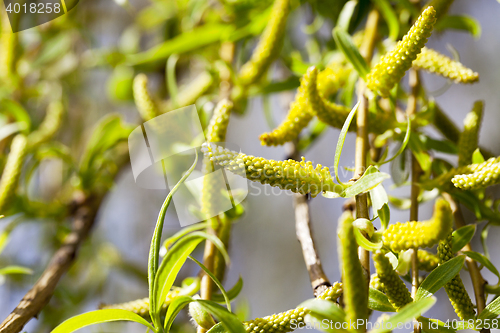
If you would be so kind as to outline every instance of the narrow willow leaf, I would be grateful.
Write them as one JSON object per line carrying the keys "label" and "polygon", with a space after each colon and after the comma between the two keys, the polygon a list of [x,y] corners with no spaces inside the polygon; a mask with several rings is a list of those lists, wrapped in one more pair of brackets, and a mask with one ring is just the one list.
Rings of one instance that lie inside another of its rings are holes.
{"label": "narrow willow leaf", "polygon": [[350,36],[346,31],[341,28],[333,28],[333,36],[338,47],[344,54],[349,62],[353,65],[354,69],[358,72],[359,76],[364,79],[370,70],[368,65],[353,42]]}
{"label": "narrow willow leaf", "polygon": [[32,269],[26,267],[18,266],[8,266],[0,269],[0,275],[19,274],[31,274],[33,273]]}
{"label": "narrow willow leaf", "polygon": [[167,309],[167,312],[165,316],[164,326],[165,330],[167,333],[169,332],[174,320],[179,312],[186,306],[190,303],[196,300],[189,296],[179,296],[181,297],[176,297],[169,305]]}
{"label": "narrow willow leaf", "polygon": [[201,222],[203,223],[199,223],[183,228],[173,235],[165,240],[162,246],[162,251],[166,251],[164,253],[165,255],[167,251],[170,246],[178,240],[180,239],[184,236],[192,232],[204,229],[208,226],[208,222]]}
{"label": "narrow willow leaf", "polygon": [[473,224],[471,225],[467,225],[458,229],[453,232],[453,238],[452,249],[453,253],[455,253],[459,251],[466,245],[471,241],[476,231],[476,226],[477,225]]}
{"label": "narrow willow leaf", "polygon": [[[243,280],[241,276],[237,282],[231,289],[226,292],[229,299],[229,300],[233,300],[238,296],[241,291],[243,287]],[[212,300],[216,302],[221,303],[225,302],[225,300],[224,295],[220,294],[213,294],[212,296]]]}
{"label": "narrow willow leaf", "polygon": [[20,122],[14,122],[16,123],[11,123],[4,125],[0,127],[0,141],[1,141],[10,136],[18,132],[24,131],[26,128],[26,123]]}
{"label": "narrow willow leaf", "polygon": [[389,202],[388,196],[383,185],[379,183],[379,185],[369,191],[372,205],[372,207],[374,214],[374,218],[376,218],[379,210],[382,209],[383,206]]}
{"label": "narrow willow leaf", "polygon": [[390,210],[388,204],[384,204],[380,210],[378,210],[378,215],[380,219],[382,227],[382,229],[386,229],[389,224],[390,220]]}
{"label": "narrow willow leaf", "polygon": [[497,318],[500,314],[500,297],[498,297],[490,303],[479,315],[477,319],[482,320],[493,319]]}
{"label": "narrow willow leaf", "polygon": [[151,243],[148,261],[148,282],[149,288],[150,310],[151,319],[155,320],[159,319],[154,316],[157,307],[156,303],[156,298],[154,294],[154,283],[156,279],[156,274],[158,269],[159,255],[161,244],[161,238],[166,212],[174,194],[185,180],[188,178],[196,166],[198,159],[198,154],[196,150],[196,155],[195,160],[184,176],[179,181],[170,192],[167,196],[161,208],[153,235]]}
{"label": "narrow willow leaf", "polygon": [[200,266],[203,270],[212,280],[217,286],[221,292],[227,307],[228,311],[231,312],[230,298],[229,297],[226,291],[219,280],[215,276],[207,267],[197,260],[191,256],[189,256],[189,258]]}
{"label": "narrow willow leaf", "polygon": [[394,156],[382,162],[377,163],[378,166],[385,164],[394,160],[395,159],[404,152],[407,146],[411,136],[411,122],[410,118],[408,118],[407,125],[407,129],[402,143],[400,147]]}
{"label": "narrow willow leaf", "polygon": [[107,322],[120,321],[131,321],[139,323],[145,326],[155,332],[157,332],[152,325],[142,317],[130,311],[117,309],[107,309],[103,310],[98,310],[85,313],[75,316],[65,321],[56,327],[51,333],[70,333],[88,326]]}
{"label": "narrow willow leaf", "polygon": [[395,41],[398,39],[399,33],[399,21],[397,16],[389,1],[385,0],[376,0],[374,1],[384,18],[388,26],[389,30],[389,38]]}
{"label": "narrow willow leaf", "polygon": [[12,100],[4,99],[0,101],[0,108],[3,113],[8,113],[13,117],[16,122],[24,124],[23,126],[22,133],[28,134],[30,130],[31,124],[31,120],[30,116],[26,110],[18,103]]}
{"label": "narrow willow leaf", "polygon": [[439,19],[435,27],[436,31],[442,31],[448,29],[460,30],[462,31],[469,32],[473,37],[478,38],[481,36],[481,26],[479,22],[474,18],[470,16],[466,15],[449,15],[443,17]]}
{"label": "narrow willow leaf", "polygon": [[341,154],[347,133],[350,125],[359,106],[360,102],[358,102],[351,111],[348,116],[344,124],[340,133],[339,138],[337,142],[335,154],[334,159],[334,170],[336,179],[339,184],[343,185],[343,184],[340,180],[338,174],[338,168]]}
{"label": "narrow willow leaf", "polygon": [[382,248],[383,242],[379,241],[381,242],[376,243],[372,242],[366,238],[365,238],[361,232],[358,228],[354,228],[354,232],[357,243],[360,246],[368,251],[373,252],[381,248]]}
{"label": "narrow willow leaf", "polygon": [[463,253],[469,257],[470,258],[480,263],[481,264],[493,273],[500,279],[500,274],[498,270],[487,257],[477,252],[471,251],[464,251]]}
{"label": "narrow willow leaf", "polygon": [[358,1],[352,0],[347,2],[346,2],[341,11],[338,17],[337,23],[336,27],[337,27],[344,30],[344,31],[348,31],[350,26],[351,18],[353,17],[355,9],[358,4]]}
{"label": "narrow willow leaf", "polygon": [[232,333],[247,333],[243,325],[239,319],[234,314],[230,312],[225,308],[215,302],[203,300],[196,300],[204,310],[210,313],[217,318],[228,331]]}
{"label": "narrow willow leaf", "polygon": [[310,299],[302,303],[297,307],[299,308],[303,307],[307,309],[312,313],[322,316],[331,320],[335,322],[345,322],[345,314],[344,310],[335,303],[331,301],[324,300],[318,299]]}
{"label": "narrow willow leaf", "polygon": [[219,323],[215,325],[211,328],[211,329],[206,332],[208,333],[227,333],[227,332],[225,328],[222,324],[223,323]]}
{"label": "narrow willow leaf", "polygon": [[367,174],[365,171],[365,174],[351,186],[347,187],[344,191],[341,192],[341,196],[345,198],[352,197],[366,191],[370,190],[378,185],[384,180],[391,177],[388,174],[380,172],[373,173]]}
{"label": "narrow willow leaf", "polygon": [[409,143],[409,147],[410,147],[413,154],[419,163],[423,171],[426,172],[430,170],[431,165],[431,161],[430,157],[425,151],[425,147],[424,145],[418,136],[410,136]]}
{"label": "narrow willow leaf", "polygon": [[436,298],[432,297],[410,303],[402,308],[398,313],[393,316],[391,316],[389,320],[385,321],[381,328],[376,329],[369,332],[371,333],[382,333],[391,332],[393,327],[398,327],[398,324],[405,323],[413,319],[419,317],[433,306],[436,302]]}
{"label": "narrow willow leaf", "polygon": [[418,289],[415,296],[415,301],[430,297],[458,274],[462,268],[464,264],[465,260],[465,256],[461,255],[456,257],[441,265],[432,271],[422,283]]}
{"label": "narrow willow leaf", "polygon": [[391,304],[387,296],[383,293],[373,288],[369,288],[369,303],[368,305],[371,310],[379,311],[384,312],[397,312]]}
{"label": "narrow willow leaf", "polygon": [[175,71],[177,62],[180,56],[176,54],[171,54],[173,55],[169,56],[166,65],[166,79],[167,87],[171,102],[174,109],[179,108],[178,99],[177,94],[178,96],[178,89]]}

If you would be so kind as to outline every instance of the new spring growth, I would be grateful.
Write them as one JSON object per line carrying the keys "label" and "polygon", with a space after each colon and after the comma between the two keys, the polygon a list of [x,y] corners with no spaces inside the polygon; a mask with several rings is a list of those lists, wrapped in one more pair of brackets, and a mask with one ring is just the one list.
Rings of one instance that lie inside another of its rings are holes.
{"label": "new spring growth", "polygon": [[286,26],[287,19],[290,9],[290,0],[275,0],[270,16],[269,21],[260,39],[258,44],[253,52],[251,59],[241,67],[239,74],[239,80],[242,85],[247,86],[252,84],[259,80],[269,67],[278,54],[281,46],[281,42]]}
{"label": "new spring growth", "polygon": [[495,163],[482,168],[478,171],[468,174],[457,175],[453,177],[451,181],[455,187],[466,190],[471,189],[477,189],[495,185],[500,183],[500,163]]}
{"label": "new spring growth", "polygon": [[460,136],[458,147],[458,161],[459,167],[471,164],[472,158],[473,153],[478,146],[478,141],[479,131],[481,123],[483,111],[483,102],[479,101],[474,103],[472,111],[468,113],[464,121],[464,129]]}
{"label": "new spring growth", "polygon": [[[475,315],[474,307],[470,298],[464,286],[459,274],[458,274],[445,285],[445,290],[458,317],[464,320],[473,319]],[[446,238],[439,243],[438,250],[438,255],[440,259],[440,265],[448,261],[454,257],[454,254],[452,250],[452,233],[450,232]]]}
{"label": "new spring growth", "polygon": [[377,251],[373,256],[374,263],[381,286],[388,298],[390,302],[397,310],[409,303],[413,301],[411,295],[406,286],[394,269],[388,258],[387,258],[383,252]]}
{"label": "new spring growth", "polygon": [[311,162],[304,159],[300,162],[291,159],[284,161],[276,161],[235,152],[212,144],[202,144],[202,151],[210,160],[219,165],[232,172],[256,182],[263,184],[267,184],[297,193],[304,194],[310,193],[313,198],[320,193],[329,191],[339,193],[343,190],[343,186],[335,184],[328,167],[323,167],[319,163],[315,168]]}
{"label": "new spring growth", "polygon": [[301,79],[301,83],[294,100],[290,105],[290,109],[286,117],[280,125],[271,132],[262,134],[259,138],[262,145],[271,146],[282,145],[287,142],[291,141],[298,137],[300,133],[309,123],[313,117],[313,113],[309,110],[308,103],[306,99],[305,92],[310,83],[309,75],[306,73]]}
{"label": "new spring growth", "polygon": [[424,46],[430,36],[434,26],[436,13],[433,7],[428,7],[422,13],[406,35],[397,44],[394,49],[382,57],[380,61],[370,72],[366,77],[367,87],[374,92],[378,93],[381,97],[387,97],[390,91],[402,78],[407,70],[411,67],[413,62]]}
{"label": "new spring growth", "polygon": [[27,140],[26,136],[22,134],[17,134],[11,142],[10,150],[0,181],[0,214],[5,214],[6,207],[10,199],[14,197],[21,173],[23,162],[27,149]]}
{"label": "new spring growth", "polygon": [[147,76],[144,74],[138,74],[135,78],[133,84],[133,93],[135,102],[139,113],[142,119],[145,121],[151,120],[160,114],[157,106],[155,102],[152,98],[147,88],[148,80]]}
{"label": "new spring growth", "polygon": [[49,104],[47,108],[47,112],[44,119],[40,125],[37,130],[29,134],[28,139],[30,149],[37,147],[37,146],[50,140],[56,133],[59,129],[61,125],[64,114],[64,107],[60,101],[54,101]]}
{"label": "new spring growth", "polygon": [[[353,224],[354,220],[351,212],[345,211],[341,216],[338,223],[339,241],[339,248],[340,260],[342,264],[342,271],[343,291],[346,316],[347,323],[354,323],[359,319],[366,320],[368,317],[368,296],[367,283],[358,256],[358,247],[355,238]],[[350,332],[363,332],[362,327],[351,327]]]}
{"label": "new spring growth", "polygon": [[436,200],[433,217],[429,220],[424,222],[417,222],[415,221],[403,223],[399,222],[390,226],[384,231],[382,236],[384,245],[388,247],[395,252],[416,248],[425,248],[432,247],[447,236],[452,227],[452,214],[450,206],[445,200],[440,198]]}
{"label": "new spring growth", "polygon": [[413,63],[413,67],[431,72],[454,81],[457,83],[473,83],[479,81],[479,74],[461,64],[461,63],[450,58],[434,50],[424,47]]}
{"label": "new spring growth", "polygon": [[[291,326],[293,324],[298,324],[304,322],[304,317],[310,311],[306,308],[302,307],[301,307],[284,312],[261,318],[257,318],[243,323],[247,332],[258,333],[267,333],[265,332],[281,333],[290,332],[294,330]],[[336,282],[324,292],[316,298],[326,300],[334,300],[342,295],[342,283]]]}
{"label": "new spring growth", "polygon": [[[196,302],[192,302],[190,303],[189,304],[189,314],[195,323],[200,327],[206,330],[208,330],[214,326],[216,324],[212,316],[199,305],[200,304]],[[194,298],[197,296],[193,297]]]}

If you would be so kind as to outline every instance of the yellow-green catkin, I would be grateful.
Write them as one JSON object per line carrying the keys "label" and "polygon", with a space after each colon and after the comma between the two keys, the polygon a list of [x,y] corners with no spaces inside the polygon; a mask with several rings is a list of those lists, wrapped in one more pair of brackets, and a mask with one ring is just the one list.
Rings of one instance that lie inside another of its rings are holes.
{"label": "yellow-green catkin", "polygon": [[436,13],[436,19],[438,19],[443,16],[447,13],[454,0],[431,0],[424,6],[424,10],[425,9],[431,6],[435,9]]}
{"label": "yellow-green catkin", "polygon": [[380,96],[387,97],[391,89],[401,80],[405,73],[411,66],[430,36],[436,19],[435,18],[436,13],[433,7],[427,7],[422,13],[406,35],[397,44],[394,49],[383,56],[378,64],[374,66],[366,78],[367,86],[370,90],[379,94]]}
{"label": "yellow-green catkin", "polygon": [[[214,83],[214,77],[208,72],[206,71],[201,73],[185,86],[181,87],[177,95],[177,103],[179,107],[182,107],[193,104],[203,95],[211,88]],[[161,108],[163,113],[170,111],[174,108],[173,103],[169,100],[164,102]]]}
{"label": "yellow-green catkin", "polygon": [[382,292],[384,292],[384,289],[379,277],[378,274],[375,273],[371,275],[370,282],[370,288],[372,288]]}
{"label": "yellow-green catkin", "polygon": [[483,110],[483,101],[478,101],[474,103],[472,111],[468,113],[464,121],[464,129],[460,136],[458,147],[458,163],[459,167],[467,165],[472,163],[472,156],[478,145],[479,130],[481,125]]}
{"label": "yellow-green catkin", "polygon": [[9,80],[12,78],[15,71],[15,53],[17,42],[17,34],[11,32],[10,24],[6,12],[0,14],[0,79],[5,80]]}
{"label": "yellow-green catkin", "polygon": [[260,318],[253,319],[253,320],[244,322],[243,324],[247,332],[258,333],[272,332],[275,333],[283,333],[295,331],[291,328],[292,324],[297,325],[304,322],[304,318],[307,313],[307,308],[300,307],[288,311]]}
{"label": "yellow-green catkin", "polygon": [[[346,319],[347,323],[355,323],[359,320],[366,320],[368,317],[368,297],[367,282],[364,276],[363,271],[358,256],[358,246],[355,239],[352,212],[345,211],[340,217],[338,226],[339,230],[339,250],[342,268],[343,294],[343,300],[345,305]],[[354,325],[350,327],[350,332],[364,332],[363,327]]]}
{"label": "yellow-green catkin", "polygon": [[262,145],[271,146],[282,145],[297,138],[302,130],[307,126],[312,119],[314,115],[309,109],[305,94],[305,92],[310,84],[310,78],[308,74],[301,78],[301,83],[294,100],[290,105],[290,109],[286,117],[280,125],[272,131],[267,133],[263,133],[259,138]]}
{"label": "yellow-green catkin", "polygon": [[436,255],[424,250],[420,249],[418,251],[418,269],[421,270],[429,272],[433,271],[439,264],[439,257]]}
{"label": "yellow-green catkin", "polygon": [[[314,66],[309,68],[305,76],[308,78],[309,84],[305,86],[306,98],[310,111],[317,116],[319,120],[330,126],[337,128],[342,128],[346,119],[351,111],[351,109],[347,107],[333,103],[321,97],[317,87],[318,70]],[[394,127],[395,123],[395,118],[390,116],[388,113],[377,113],[369,112],[369,131],[379,134],[384,132],[389,129]],[[348,130],[356,131],[356,124],[352,123]]]}
{"label": "yellow-green catkin", "polygon": [[239,74],[239,81],[242,85],[247,86],[252,84],[259,80],[266,71],[279,52],[283,35],[286,27],[287,18],[290,11],[290,0],[275,0],[270,16],[269,21],[260,39],[258,44],[253,52],[251,59],[241,67]]}
{"label": "yellow-green catkin", "polygon": [[0,181],[0,215],[5,214],[9,201],[14,197],[21,173],[23,162],[26,152],[27,144],[27,140],[26,136],[22,134],[17,134],[11,142],[10,150]]}
{"label": "yellow-green catkin", "polygon": [[45,117],[40,125],[37,130],[29,134],[28,139],[28,144],[30,148],[34,148],[43,143],[47,142],[54,136],[61,126],[61,125],[65,110],[61,101],[53,101],[48,105]]}
{"label": "yellow-green catkin", "polygon": [[413,63],[413,66],[444,77],[454,81],[457,83],[471,83],[479,81],[479,74],[468,68],[459,62],[452,59],[434,50],[424,47]]}
{"label": "yellow-green catkin", "polygon": [[[460,319],[465,320],[471,319],[475,317],[474,307],[461,279],[460,274],[457,275],[445,285],[445,290],[455,311]],[[438,247],[438,255],[440,259],[440,265],[448,261],[454,257],[454,254],[452,250],[452,233],[450,232],[447,237],[447,238],[441,241]]]}
{"label": "yellow-green catkin", "polygon": [[338,282],[335,282],[332,286],[328,287],[324,292],[317,297],[318,299],[325,300],[329,300],[333,301],[340,297],[343,293],[342,283]]}
{"label": "yellow-green catkin", "polygon": [[135,78],[133,84],[133,93],[135,102],[139,113],[142,119],[145,121],[151,120],[160,114],[158,107],[156,103],[152,98],[147,88],[148,80],[147,76],[144,74],[138,74]]}
{"label": "yellow-green catkin", "polygon": [[400,308],[413,301],[411,295],[406,286],[394,269],[388,258],[381,251],[377,251],[373,256],[374,263],[377,273],[379,279],[383,289],[389,300],[396,310],[399,310]]}
{"label": "yellow-green catkin", "polygon": [[322,71],[318,72],[317,84],[317,88],[320,94],[323,98],[327,98],[334,94],[339,90],[346,84],[352,69],[342,63],[339,63],[339,61],[335,61],[330,64]]}
{"label": "yellow-green catkin", "polygon": [[343,189],[342,186],[335,184],[328,167],[323,167],[319,163],[315,168],[310,161],[306,162],[304,158],[299,162],[291,159],[284,161],[276,161],[235,152],[221,147],[209,144],[203,144],[202,150],[206,156],[212,161],[230,171],[253,181],[277,187],[285,190],[289,190],[295,193],[306,194],[310,193],[312,197],[326,191],[339,193]]}
{"label": "yellow-green catkin", "polygon": [[499,184],[500,182],[500,163],[496,163],[483,168],[479,171],[469,174],[455,175],[451,180],[454,186],[458,188],[467,190],[470,189],[477,189]]}
{"label": "yellow-green catkin", "polygon": [[433,217],[429,220],[424,222],[419,222],[415,221],[404,223],[399,222],[388,227],[383,233],[383,243],[393,251],[398,252],[405,250],[417,248],[425,248],[432,247],[447,236],[451,229],[453,219],[451,209],[448,203],[443,199],[440,198],[436,200]]}

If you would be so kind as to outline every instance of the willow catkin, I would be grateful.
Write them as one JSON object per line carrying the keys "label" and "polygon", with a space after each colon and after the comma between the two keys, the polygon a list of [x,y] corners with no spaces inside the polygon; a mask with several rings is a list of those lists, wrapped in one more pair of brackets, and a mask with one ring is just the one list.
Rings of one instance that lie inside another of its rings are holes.
{"label": "willow catkin", "polygon": [[429,272],[433,271],[439,264],[439,257],[436,255],[424,250],[420,249],[419,249],[417,254],[418,258],[418,269],[421,270]]}
{"label": "willow catkin", "polygon": [[317,297],[318,299],[325,300],[329,300],[333,301],[340,297],[343,293],[342,283],[338,282],[335,282],[332,286],[328,287],[324,292]]}
{"label": "willow catkin", "polygon": [[479,130],[481,125],[483,110],[483,102],[478,101],[474,103],[472,111],[468,113],[464,121],[464,129],[460,136],[458,147],[458,163],[459,167],[473,163],[472,162],[472,157],[473,153],[478,146],[478,142]]}
{"label": "willow catkin", "polygon": [[262,145],[271,146],[282,145],[297,138],[302,130],[307,126],[312,119],[314,115],[309,109],[305,94],[305,92],[310,84],[310,78],[307,72],[302,79],[301,77],[301,83],[294,100],[290,105],[290,109],[286,117],[280,125],[272,131],[267,133],[263,133],[259,138]]}
{"label": "willow catkin", "polygon": [[455,175],[451,180],[454,186],[458,188],[467,190],[470,189],[477,189],[499,184],[500,182],[500,163],[496,163],[483,168],[479,171],[469,174]]}
{"label": "willow catkin", "polygon": [[133,87],[133,93],[136,106],[141,117],[145,122],[154,118],[160,114],[158,107],[156,103],[152,98],[149,92],[147,87],[148,83],[148,77],[144,74],[139,74],[134,78]]}
{"label": "willow catkin", "polygon": [[372,288],[382,292],[384,292],[384,289],[379,277],[378,274],[375,273],[371,275],[370,280],[370,288]]}
{"label": "willow catkin", "polygon": [[61,101],[53,101],[48,105],[45,117],[40,125],[37,130],[29,134],[28,139],[28,144],[30,149],[37,147],[37,146],[50,140],[54,136],[61,126],[65,110]]}
{"label": "willow catkin", "polygon": [[330,64],[323,70],[318,73],[317,82],[317,88],[320,94],[323,98],[327,98],[332,95],[336,93],[346,84],[349,77],[352,71],[352,68],[350,68],[344,64],[339,62],[340,61],[335,61]]}
{"label": "willow catkin", "polygon": [[340,193],[343,189],[342,185],[335,184],[328,167],[323,167],[319,163],[315,168],[311,162],[304,159],[300,162],[291,159],[284,161],[276,161],[235,152],[215,145],[207,144],[203,144],[202,149],[206,157],[210,157],[210,160],[230,171],[246,178],[252,181],[277,187],[284,190],[289,190],[295,193],[306,194],[310,193],[312,198],[325,191]]}
{"label": "willow catkin", "polygon": [[390,91],[402,78],[424,46],[431,33],[434,26],[436,13],[433,7],[428,7],[422,13],[406,35],[396,45],[394,49],[383,56],[378,64],[374,66],[366,78],[367,86],[370,90],[379,94],[380,96],[387,97]]}
{"label": "willow catkin", "polygon": [[[460,319],[465,320],[471,319],[475,317],[474,307],[470,298],[464,286],[459,273],[445,285],[445,290],[455,311]],[[446,238],[439,243],[438,250],[438,255],[440,259],[440,265],[448,261],[454,257],[452,249],[452,233],[450,232]]]}
{"label": "willow catkin", "polygon": [[287,18],[290,11],[290,0],[275,0],[270,16],[269,21],[249,61],[242,66],[239,72],[239,81],[242,85],[247,86],[252,84],[259,80],[266,71],[279,52],[283,35],[286,27]]}
{"label": "willow catkin", "polygon": [[358,257],[358,246],[355,239],[352,212],[345,211],[341,216],[338,223],[339,235],[339,252],[342,265],[343,299],[345,305],[346,321],[351,324],[350,332],[364,332],[364,328],[356,325],[357,320],[366,320],[368,317],[368,297],[367,282],[364,276],[362,267]]}
{"label": "willow catkin", "polygon": [[9,202],[15,195],[20,176],[23,163],[27,148],[27,140],[26,136],[22,134],[17,134],[14,138],[11,143],[9,155],[8,155],[6,164],[2,173],[0,180],[0,216],[6,213]]}
{"label": "willow catkin", "polygon": [[413,301],[411,295],[406,286],[394,269],[388,258],[381,251],[377,251],[373,256],[374,264],[382,287],[390,302],[394,307],[397,310],[409,303]]}
{"label": "willow catkin", "polygon": [[433,217],[429,220],[424,222],[417,222],[415,221],[403,223],[399,222],[388,227],[383,233],[383,242],[385,246],[389,247],[392,251],[397,252],[410,249],[431,247],[438,243],[440,240],[444,239],[451,229],[453,220],[450,205],[442,198],[436,200]]}
{"label": "willow catkin", "polygon": [[[182,107],[193,104],[203,95],[214,85],[214,78],[209,72],[205,71],[196,76],[196,77],[185,86],[181,87],[177,95],[177,103],[179,107]],[[170,111],[174,108],[173,103],[169,100],[162,104],[161,109],[162,113]]]}
{"label": "willow catkin", "polygon": [[434,50],[423,47],[420,53],[412,64],[416,68],[425,70],[432,73],[439,75],[454,81],[457,83],[473,83],[479,81],[479,74],[468,68],[459,62],[452,59]]}

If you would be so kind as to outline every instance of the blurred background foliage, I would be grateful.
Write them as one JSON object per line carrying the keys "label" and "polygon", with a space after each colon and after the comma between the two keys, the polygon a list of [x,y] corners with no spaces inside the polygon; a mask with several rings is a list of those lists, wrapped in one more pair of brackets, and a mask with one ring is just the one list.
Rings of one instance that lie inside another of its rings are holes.
{"label": "blurred background foliage", "polygon": [[[192,103],[196,104],[205,127],[224,84],[248,58],[269,18],[272,0],[114,0],[82,0],[72,11],[56,20],[14,35],[9,34],[4,9],[1,5],[0,88],[0,169],[5,165],[10,144],[15,133],[29,134],[40,126],[51,103],[61,102],[64,110],[59,131],[42,145],[28,152],[24,160],[18,194],[12,193],[0,224],[0,267],[17,266],[16,274],[0,275],[0,317],[6,317],[37,278],[68,233],[72,206],[81,197],[105,197],[98,212],[98,224],[80,252],[76,263],[62,280],[48,306],[25,328],[29,332],[46,332],[68,317],[97,307],[100,302],[113,303],[145,297],[147,293],[146,260],[149,243],[158,210],[166,192],[136,188],[127,160],[126,139],[130,130],[142,123],[133,101],[133,78],[140,73],[148,75],[150,92],[163,111]],[[252,184],[245,215],[235,227],[231,247],[233,262],[226,281],[232,286],[241,274],[245,279],[245,286],[235,309],[243,318],[261,316],[287,309],[311,297],[307,274],[294,233],[291,197],[270,188]],[[311,63],[323,68],[337,54],[331,31],[346,0],[311,1],[294,1],[280,56],[262,82],[244,91],[237,107],[240,116],[231,120],[227,141],[236,143],[247,153],[282,160],[287,155],[283,147],[262,148],[257,137],[281,121],[302,75]],[[479,98],[487,101],[481,144],[496,155],[500,154],[498,129],[500,101],[498,97],[500,44],[495,42],[498,38],[500,7],[491,0],[456,0],[449,13],[468,13],[459,25],[443,23],[428,44],[435,49],[456,56],[481,74],[481,84],[470,87],[449,86],[446,80],[425,75],[423,79],[429,91],[457,124],[461,124],[473,101]],[[336,223],[343,202],[317,198],[311,203],[315,232],[327,275],[339,276],[336,248]],[[306,131],[302,149],[315,142],[306,152],[307,159],[327,165],[333,165],[333,146],[339,131],[332,129],[326,130],[313,123]],[[361,0],[349,27],[355,33],[368,9],[369,0]],[[437,318],[447,319],[453,311],[447,299],[439,296],[442,304],[435,308]],[[91,329],[103,332],[118,328],[123,332],[138,329],[132,324],[110,324]],[[407,30],[412,11],[403,9],[399,18],[401,36]],[[166,224],[169,235],[180,229],[174,213],[169,212]],[[194,331],[186,317],[180,316],[176,324],[179,332]],[[235,44],[234,63],[226,62],[224,47]],[[189,262],[181,272],[184,277],[194,274],[196,268]],[[493,240],[497,231],[491,229],[490,253],[500,250]],[[430,216],[430,206],[424,203],[421,207],[422,220]],[[408,195],[408,187],[391,190],[394,195]],[[342,159],[350,166],[354,153],[346,151]],[[406,213],[393,213],[395,219],[406,220]],[[490,189],[494,197],[499,193],[497,187]],[[406,1],[395,1],[396,6],[405,6]],[[355,139],[348,135],[347,148]],[[456,48],[447,51],[448,41]]]}

